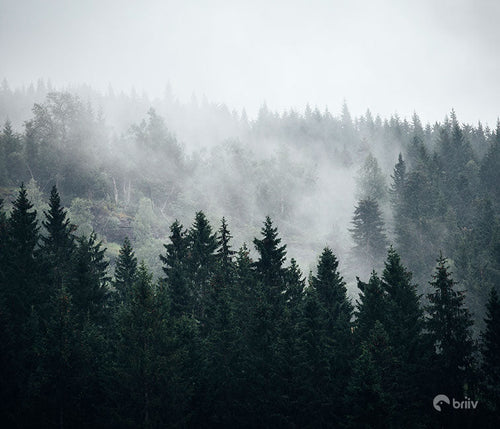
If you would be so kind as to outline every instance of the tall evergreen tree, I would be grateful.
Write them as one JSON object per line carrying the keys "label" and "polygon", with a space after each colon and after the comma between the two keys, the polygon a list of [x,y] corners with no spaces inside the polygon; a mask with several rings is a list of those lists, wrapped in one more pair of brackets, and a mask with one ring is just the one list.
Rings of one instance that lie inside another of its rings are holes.
{"label": "tall evergreen tree", "polygon": [[428,294],[429,305],[426,310],[428,314],[426,327],[434,346],[435,378],[438,390],[447,392],[452,395],[461,396],[464,392],[465,385],[469,381],[473,355],[473,342],[470,329],[473,323],[469,312],[464,304],[465,295],[463,291],[456,291],[456,284],[448,270],[446,258],[440,255],[437,261],[436,270],[431,283],[434,292]]}
{"label": "tall evergreen tree", "polygon": [[353,365],[353,373],[346,390],[346,401],[349,405],[346,428],[386,428],[397,427],[394,423],[393,418],[394,410],[399,399],[393,395],[394,389],[394,377],[391,376],[397,363],[387,334],[381,322],[377,320],[370,330],[368,335],[361,345],[361,352]]}
{"label": "tall evergreen tree", "polygon": [[74,237],[72,233],[72,227],[65,211],[61,205],[60,198],[56,187],[54,186],[51,191],[49,203],[49,210],[44,213],[47,220],[41,222],[46,231],[46,235],[41,237],[40,257],[44,265],[44,276],[46,283],[47,290],[45,292],[46,298],[53,294],[59,293],[59,289],[64,285],[68,286],[70,274],[70,265],[75,248],[74,243]]}
{"label": "tall evergreen tree", "polygon": [[189,256],[188,261],[188,271],[190,282],[190,288],[193,294],[194,300],[194,314],[200,320],[205,318],[210,283],[215,272],[215,265],[216,259],[215,254],[217,247],[217,241],[216,234],[212,234],[212,229],[209,222],[204,213],[200,211],[196,213],[194,222],[187,235],[188,241]]}
{"label": "tall evergreen tree", "polygon": [[118,302],[124,302],[131,291],[137,275],[137,259],[135,256],[132,246],[128,237],[126,237],[120,249],[118,258],[116,262],[115,271],[115,278],[113,284],[116,289],[117,298]]}
{"label": "tall evergreen tree", "polygon": [[492,420],[496,421],[497,427],[500,422],[499,412],[500,410],[500,363],[499,359],[500,353],[500,301],[496,289],[492,288],[486,308],[485,327],[484,331],[481,336],[482,367],[484,386],[484,399],[491,414]]}
{"label": "tall evergreen tree", "polygon": [[388,307],[384,289],[382,285],[381,281],[376,272],[373,271],[368,283],[362,282],[358,277],[357,279],[360,292],[359,299],[356,304],[356,309],[355,332],[358,344],[360,344],[368,338],[370,332],[374,327],[377,321],[381,322],[383,326],[387,324],[386,320],[388,313]]}
{"label": "tall evergreen tree", "polygon": [[188,275],[187,258],[188,250],[187,245],[186,232],[181,224],[176,220],[170,227],[171,234],[169,237],[171,243],[163,245],[166,251],[166,255],[160,255],[160,258],[164,265],[162,268],[165,274],[164,282],[165,282],[169,299],[170,308],[170,312],[173,317],[178,317],[193,312],[193,297],[188,285]]}
{"label": "tall evergreen tree", "polygon": [[6,302],[10,310],[13,320],[24,320],[31,311],[31,306],[37,302],[36,277],[38,270],[38,262],[35,255],[36,246],[39,240],[39,229],[37,225],[37,214],[27,196],[26,189],[22,183],[17,198],[13,203],[13,208],[8,221],[8,260],[6,270],[6,275],[9,280],[10,285],[6,293]]}
{"label": "tall evergreen tree", "polygon": [[352,222],[353,228],[350,229],[355,245],[353,249],[354,256],[366,264],[368,261],[368,266],[372,269],[382,262],[380,261],[384,256],[387,245],[387,239],[384,230],[384,224],[380,210],[377,201],[373,199],[360,200],[355,210]]}
{"label": "tall evergreen tree", "polygon": [[391,176],[392,182],[389,189],[389,192],[392,205],[396,208],[400,203],[404,189],[406,178],[406,164],[402,157],[401,152],[398,157],[398,161],[395,165],[393,173]]}
{"label": "tall evergreen tree", "polygon": [[281,240],[278,236],[277,228],[273,226],[272,221],[268,215],[261,230],[262,239],[254,238],[254,244],[259,255],[259,259],[254,263],[256,272],[265,289],[267,297],[274,306],[281,300],[284,284],[285,269],[282,267],[286,257],[286,245],[280,246]]}
{"label": "tall evergreen tree", "polygon": [[75,309],[81,318],[89,316],[97,323],[104,324],[109,321],[109,314],[106,310],[108,303],[109,294],[108,285],[110,279],[108,275],[107,270],[109,263],[105,257],[106,248],[102,248],[102,241],[98,241],[95,232],[88,237],[82,236],[77,239],[77,248],[75,252],[73,265],[72,280],[69,288]]}
{"label": "tall evergreen tree", "polygon": [[175,411],[171,407],[169,394],[174,386],[168,383],[172,380],[171,370],[168,366],[170,345],[165,323],[165,317],[160,304],[156,298],[152,278],[144,263],[140,263],[131,293],[130,300],[121,307],[118,316],[119,337],[117,347],[116,380],[118,384],[116,394],[121,400],[117,403],[118,411],[122,418],[121,425],[128,425],[144,427],[155,427],[167,425],[169,421],[165,418],[168,414],[175,415]]}
{"label": "tall evergreen tree", "polygon": [[384,326],[398,363],[393,370],[393,375],[398,381],[393,392],[396,397],[403,397],[408,399],[396,409],[394,419],[397,424],[412,427],[419,426],[416,424],[426,408],[423,399],[428,393],[422,380],[427,378],[427,368],[429,360],[428,345],[424,340],[423,334],[424,324],[424,316],[416,289],[416,285],[412,284],[412,274],[403,266],[399,254],[390,246],[382,278],[382,287],[385,293],[387,304],[386,322]]}

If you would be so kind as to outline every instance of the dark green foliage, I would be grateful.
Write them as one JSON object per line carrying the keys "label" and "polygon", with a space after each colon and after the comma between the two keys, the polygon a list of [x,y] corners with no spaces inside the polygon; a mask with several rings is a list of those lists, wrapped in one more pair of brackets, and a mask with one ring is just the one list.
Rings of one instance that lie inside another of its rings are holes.
{"label": "dark green foliage", "polygon": [[282,294],[284,283],[285,269],[282,267],[286,257],[286,245],[280,246],[281,240],[278,236],[277,228],[273,226],[272,221],[268,215],[261,230],[261,239],[254,238],[254,245],[259,254],[259,258],[254,264],[257,275],[264,288],[264,292],[268,301],[272,305],[278,305],[282,298]]}
{"label": "dark green foliage", "polygon": [[358,287],[360,290],[359,300],[357,304],[355,328],[355,332],[359,343],[367,338],[370,332],[374,327],[377,321],[381,322],[383,326],[387,324],[388,310],[387,300],[385,296],[385,292],[380,279],[374,271],[371,276],[367,284],[358,279]]}
{"label": "dark green foliage", "polygon": [[[390,193],[393,215],[383,207],[396,241],[382,266],[388,244],[377,199],[384,200],[386,172],[369,156],[359,184],[364,197],[357,205],[351,231],[356,245],[348,262],[347,281],[359,273],[365,280],[374,266],[382,277],[373,272],[368,282],[358,281],[361,292],[353,321],[353,311],[335,254],[326,247],[307,286],[296,260],[285,266],[286,250],[269,216],[255,241],[255,262],[245,246],[235,253],[225,218],[216,234],[203,212],[198,212],[188,232],[175,221],[162,257],[164,276],[157,284],[145,266],[138,267],[132,246],[125,240],[116,262],[114,282],[109,281],[104,250],[94,234],[76,239],[55,187],[52,191],[40,236],[35,213],[23,186],[9,217],[0,210],[0,407],[5,427],[141,427],[439,427],[429,403],[437,392],[480,399],[485,411],[479,424],[487,427],[498,413],[497,297],[486,293],[500,281],[498,168],[500,130],[460,125],[454,113],[442,124],[422,126],[416,114],[411,123],[395,116],[385,121],[370,115],[352,119],[345,105],[341,119],[309,108],[303,116],[292,111],[278,116],[264,108],[253,125],[244,120],[246,139],[285,141],[287,149],[274,160],[257,161],[243,143],[223,145],[206,159],[196,154],[188,159],[161,117],[151,110],[146,120],[118,141],[122,154],[110,149],[103,123],[75,96],[55,92],[36,107],[21,136],[7,123],[0,135],[0,180],[2,196],[10,194],[10,186],[32,177],[42,184],[56,182],[64,200],[77,196],[89,200],[99,236],[113,243],[144,196],[151,218],[137,254],[154,248],[165,233],[161,218],[183,217],[194,201],[219,213],[226,211],[242,228],[235,236],[244,236],[255,222],[255,196],[265,212],[278,213],[286,235],[307,252],[307,234],[316,228],[294,222],[300,195],[317,185],[304,165],[287,161],[289,148],[329,167],[357,162],[371,152],[377,153],[383,167],[389,160],[379,155],[401,153],[393,171]],[[214,198],[196,175],[227,163],[241,171],[242,180],[221,185],[221,198]],[[429,294],[428,321],[424,323],[419,294],[425,291],[435,255],[440,247],[449,254],[459,283],[468,291],[466,298],[458,291],[441,259]],[[480,369],[473,367],[470,307],[479,321],[488,298]],[[144,155],[136,161],[129,156],[138,152]]]}
{"label": "dark green foliage", "polygon": [[489,297],[486,308],[485,329],[481,336],[482,367],[484,387],[484,399],[487,410],[491,413],[491,416],[497,415],[492,421],[499,423],[500,397],[500,363],[499,359],[500,355],[500,301],[496,289],[492,288]]}
{"label": "dark green foliage", "polygon": [[152,277],[145,266],[140,264],[128,301],[122,305],[118,311],[118,334],[116,371],[117,393],[123,404],[117,403],[121,426],[157,427],[169,421],[164,419],[170,412],[172,404],[169,395],[173,393],[174,386],[170,385],[173,375],[170,371],[169,364],[172,358],[169,354],[170,347],[169,338],[166,334],[165,316],[156,298]]}
{"label": "dark green foliage", "polygon": [[115,276],[113,284],[116,289],[116,298],[117,302],[124,302],[131,291],[137,275],[137,259],[135,255],[129,239],[126,237],[120,250],[119,253],[115,268]]}
{"label": "dark green foliage", "polygon": [[346,401],[349,405],[346,428],[385,428],[396,427],[392,417],[399,400],[392,394],[394,381],[393,372],[397,364],[388,336],[381,322],[377,320],[366,339],[361,346],[361,353],[354,363],[353,368],[353,373],[346,390]]}
{"label": "dark green foliage", "polygon": [[41,222],[47,234],[41,237],[40,258],[44,268],[44,277],[46,292],[49,296],[59,291],[64,285],[67,289],[70,281],[71,271],[71,262],[75,250],[74,239],[72,232],[72,227],[64,209],[61,205],[59,195],[55,186],[51,190],[49,205],[49,211],[44,213],[46,220]]}
{"label": "dark green foliage", "polygon": [[39,229],[37,225],[37,214],[27,197],[26,189],[22,183],[17,198],[13,203],[13,209],[7,222],[8,236],[8,251],[5,272],[5,276],[9,281],[9,289],[5,291],[6,295],[5,300],[10,312],[10,317],[24,319],[30,314],[32,304],[36,302],[38,297],[36,288],[38,269],[38,263],[35,258],[36,245],[39,239]]}
{"label": "dark green foliage", "polygon": [[438,259],[435,273],[431,284],[433,291],[428,295],[429,305],[427,309],[428,317],[426,327],[435,349],[433,359],[435,371],[434,375],[437,388],[455,395],[462,395],[466,384],[470,379],[473,354],[473,342],[470,329],[473,323],[469,312],[464,305],[465,296],[463,291],[455,290],[456,283],[452,278],[447,266],[447,260],[441,255]]}
{"label": "dark green foliage", "polygon": [[82,318],[88,315],[99,323],[105,323],[108,318],[107,309],[109,294],[108,283],[110,279],[107,273],[108,262],[105,258],[105,248],[102,248],[102,242],[97,240],[96,234],[92,233],[89,237],[82,236],[77,239],[77,246],[74,257],[72,276],[70,283],[69,288],[76,310]]}
{"label": "dark green foliage", "polygon": [[182,315],[189,314],[192,310],[193,298],[189,289],[186,275],[187,269],[187,244],[186,233],[183,229],[183,226],[176,220],[170,227],[171,234],[170,237],[170,243],[165,245],[166,255],[159,255],[164,265],[163,270],[165,274],[165,282],[170,302],[170,309],[172,317],[178,317]]}
{"label": "dark green foliage", "polygon": [[200,211],[196,213],[194,222],[187,235],[188,245],[188,256],[187,260],[189,276],[189,286],[193,301],[193,307],[194,315],[200,320],[204,319],[207,308],[207,300],[211,281],[215,270],[217,242],[216,235],[212,233],[211,227],[204,213]]}

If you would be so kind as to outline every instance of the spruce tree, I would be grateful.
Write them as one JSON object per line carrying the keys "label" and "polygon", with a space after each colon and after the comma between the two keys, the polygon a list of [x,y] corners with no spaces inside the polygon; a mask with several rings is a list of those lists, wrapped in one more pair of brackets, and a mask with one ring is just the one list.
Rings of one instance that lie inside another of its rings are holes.
{"label": "spruce tree", "polygon": [[382,277],[382,287],[385,293],[387,305],[387,315],[385,329],[399,365],[394,368],[394,376],[398,381],[393,393],[398,397],[403,397],[408,399],[396,409],[394,421],[398,424],[411,427],[415,426],[425,407],[423,399],[427,393],[421,379],[427,379],[427,369],[429,361],[429,350],[423,336],[424,324],[424,316],[416,289],[416,285],[412,284],[412,274],[403,266],[399,254],[390,246]]}
{"label": "spruce tree", "polygon": [[254,238],[254,244],[256,249],[259,254],[259,258],[254,264],[256,273],[264,288],[268,300],[276,307],[281,300],[284,284],[285,269],[282,267],[286,257],[286,245],[280,246],[281,240],[278,236],[277,228],[273,226],[272,221],[268,215],[261,230],[262,239]]}
{"label": "spruce tree", "polygon": [[330,346],[329,361],[331,382],[330,387],[331,407],[333,415],[338,419],[344,413],[342,401],[333,398],[341,398],[350,374],[351,364],[354,357],[354,347],[351,320],[353,313],[353,307],[348,297],[345,283],[338,270],[339,263],[331,249],[325,248],[320,256],[317,268],[317,274],[311,278],[311,286],[317,293],[321,308],[325,340]]}
{"label": "spruce tree", "polygon": [[174,415],[170,402],[173,399],[169,397],[174,386],[168,383],[172,378],[171,370],[168,366],[171,346],[169,337],[165,329],[165,315],[156,297],[151,274],[142,261],[137,270],[137,274],[130,295],[130,300],[120,307],[118,317],[118,333],[117,356],[115,379],[118,383],[115,395],[122,400],[117,403],[119,415],[124,419],[121,423],[135,426],[146,427],[162,426],[167,424],[168,420],[164,420],[162,425],[162,416]]}
{"label": "spruce tree", "polygon": [[473,341],[471,336],[472,318],[464,303],[465,295],[463,291],[456,290],[456,283],[452,278],[448,268],[446,259],[441,254],[437,260],[436,271],[430,284],[434,290],[427,295],[429,302],[427,309],[428,313],[426,327],[434,348],[434,375],[438,390],[447,392],[451,395],[462,396],[466,385],[470,378],[473,354]]}
{"label": "spruce tree", "polygon": [[301,312],[297,320],[295,348],[295,353],[288,357],[294,364],[295,401],[302,406],[295,410],[298,427],[325,427],[337,423],[334,419],[336,408],[336,402],[342,398],[335,396],[335,390],[333,386],[337,381],[333,376],[332,365],[332,357],[336,345],[332,340],[331,335],[325,322],[326,314],[318,292],[314,287],[308,287],[305,292],[301,307]]}
{"label": "spruce tree", "polygon": [[388,336],[381,322],[377,320],[361,346],[361,352],[358,358],[353,363],[353,373],[346,390],[346,401],[348,408],[345,428],[368,428],[379,429],[395,427],[393,419],[393,415],[400,398],[393,395],[395,381],[392,374],[397,364]]}
{"label": "spruce tree", "polygon": [[188,275],[187,256],[188,252],[187,243],[186,232],[181,224],[176,220],[170,227],[171,234],[169,235],[170,243],[163,245],[166,251],[166,255],[159,255],[163,265],[163,269],[165,276],[163,280],[166,286],[170,307],[170,313],[172,317],[179,317],[187,314],[191,314],[193,310],[193,299],[192,292],[188,285]]}
{"label": "spruce tree", "polygon": [[38,296],[36,284],[38,271],[38,263],[35,253],[39,238],[39,229],[37,225],[37,214],[27,196],[26,189],[22,183],[17,198],[13,203],[13,208],[7,223],[8,233],[8,244],[6,276],[9,280],[9,288],[5,291],[6,297],[6,303],[10,311],[10,317],[20,322],[26,319],[31,310],[31,306],[37,302]]}
{"label": "spruce tree", "polygon": [[481,336],[482,368],[484,387],[484,399],[493,415],[496,415],[496,422],[499,423],[500,399],[500,308],[500,301],[496,289],[492,288],[490,292],[489,299],[486,307],[485,328]]}
{"label": "spruce tree", "polygon": [[395,166],[393,173],[391,176],[392,182],[389,190],[390,198],[392,204],[394,208],[397,208],[401,201],[406,179],[406,164],[402,157],[401,152],[398,157],[398,161]]}
{"label": "spruce tree", "polygon": [[367,340],[370,332],[374,327],[378,320],[383,326],[387,326],[388,306],[387,301],[382,283],[376,272],[372,272],[368,283],[363,282],[357,277],[358,287],[360,290],[359,299],[356,304],[355,334],[358,344]]}
{"label": "spruce tree", "polygon": [[46,220],[41,223],[46,231],[46,235],[41,237],[40,257],[44,266],[44,279],[47,287],[45,300],[51,295],[58,293],[60,288],[64,285],[68,286],[71,268],[70,263],[72,259],[75,248],[71,224],[64,209],[61,205],[60,198],[56,187],[54,186],[51,191],[49,203],[49,210],[44,213]]}
{"label": "spruce tree", "polygon": [[116,297],[118,302],[123,302],[126,300],[130,293],[137,275],[137,259],[135,256],[132,246],[128,237],[126,237],[120,249],[118,258],[116,262],[115,272],[115,276],[113,284],[116,289]]}
{"label": "spruce tree", "polygon": [[328,323],[327,327],[330,332],[333,332],[339,321],[344,327],[348,327],[352,316],[353,307],[347,297],[347,291],[345,283],[338,270],[339,263],[336,257],[328,247],[323,250],[317,266],[317,274],[311,278],[311,285],[317,292],[320,301],[328,315]]}
{"label": "spruce tree", "polygon": [[92,320],[99,324],[104,324],[109,322],[109,314],[106,310],[108,303],[109,294],[108,285],[110,279],[108,275],[107,270],[109,263],[105,257],[106,248],[102,248],[102,241],[98,241],[95,233],[91,233],[89,237],[82,236],[77,239],[77,247],[73,259],[72,277],[69,288],[75,309],[78,312],[81,322],[85,317],[90,316]]}
{"label": "spruce tree", "polygon": [[384,224],[380,210],[377,201],[373,199],[360,200],[356,207],[352,222],[353,228],[350,229],[355,245],[353,249],[353,254],[358,260],[368,264],[369,268],[373,268],[379,264],[385,253],[387,245],[387,239],[384,230]]}
{"label": "spruce tree", "polygon": [[200,211],[196,213],[194,222],[187,235],[188,242],[189,256],[187,260],[188,264],[188,271],[190,288],[193,294],[194,300],[194,315],[199,320],[203,320],[206,316],[208,293],[209,293],[210,283],[215,272],[215,263],[216,259],[215,254],[217,247],[217,240],[216,235],[212,233],[212,229],[210,224],[204,213]]}

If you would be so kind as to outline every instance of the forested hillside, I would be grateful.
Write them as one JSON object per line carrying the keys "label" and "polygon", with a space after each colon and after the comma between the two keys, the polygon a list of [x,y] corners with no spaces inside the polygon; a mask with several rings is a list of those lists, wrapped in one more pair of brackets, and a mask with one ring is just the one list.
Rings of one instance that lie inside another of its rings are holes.
{"label": "forested hillside", "polygon": [[[0,117],[6,118],[0,137],[0,308],[2,372],[1,405],[8,426],[127,427],[442,427],[471,427],[479,421],[482,427],[497,427],[500,407],[500,324],[500,226],[499,221],[500,129],[460,123],[453,110],[441,123],[423,125],[416,113],[409,121],[395,116],[384,120],[369,113],[354,119],[345,104],[339,116],[308,107],[301,113],[292,110],[279,114],[262,107],[256,120],[209,103],[183,105],[167,94],[162,100],[126,95],[50,91],[45,87],[11,91],[5,83],[0,91]],[[465,396],[479,402],[477,410],[462,411],[449,408],[439,415],[432,407],[432,400],[439,392],[464,401]]]}

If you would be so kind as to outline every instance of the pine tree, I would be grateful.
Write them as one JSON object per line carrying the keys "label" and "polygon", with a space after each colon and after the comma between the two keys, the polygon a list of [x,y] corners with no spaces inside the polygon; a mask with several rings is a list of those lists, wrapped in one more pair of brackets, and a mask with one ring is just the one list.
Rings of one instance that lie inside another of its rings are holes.
{"label": "pine tree", "polygon": [[137,259],[135,256],[132,246],[128,237],[126,237],[121,248],[120,249],[118,258],[116,262],[115,273],[115,278],[113,284],[116,289],[117,301],[120,302],[124,302],[130,294],[137,275]]}
{"label": "pine tree", "polygon": [[427,309],[427,330],[434,346],[435,378],[438,390],[448,392],[453,395],[462,395],[466,384],[470,377],[473,353],[473,342],[470,329],[473,324],[471,316],[464,304],[465,296],[463,291],[456,291],[456,284],[448,270],[446,259],[441,254],[437,261],[436,271],[430,284],[434,291],[428,295],[429,305]]}

